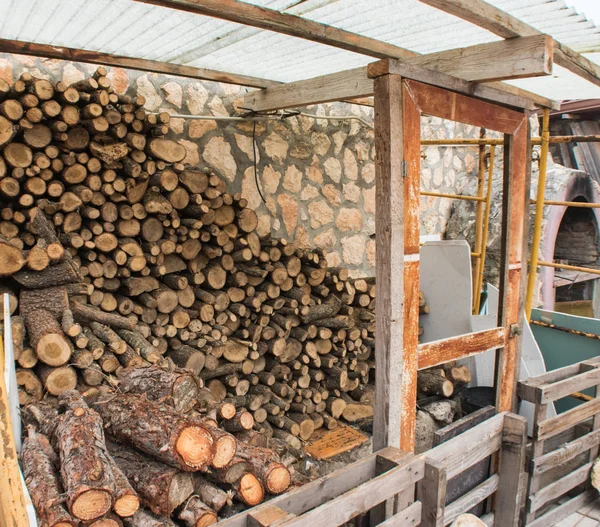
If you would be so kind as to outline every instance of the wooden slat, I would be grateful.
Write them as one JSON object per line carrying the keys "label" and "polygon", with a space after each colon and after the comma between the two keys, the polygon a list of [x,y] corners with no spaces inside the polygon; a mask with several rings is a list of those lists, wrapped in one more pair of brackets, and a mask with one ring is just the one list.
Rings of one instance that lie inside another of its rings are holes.
{"label": "wooden slat", "polygon": [[532,460],[533,470],[532,475],[537,476],[549,470],[566,463],[600,443],[600,430],[595,430],[587,434],[564,445],[537,458]]}
{"label": "wooden slat", "polygon": [[494,329],[480,331],[430,342],[419,345],[418,368],[423,369],[445,363],[449,361],[467,357],[503,346],[505,341],[505,332],[504,328],[492,328]]}
{"label": "wooden slat", "polygon": [[600,411],[600,399],[593,399],[595,400],[584,403],[553,418],[548,419],[540,423],[537,428],[537,434],[534,428],[534,439],[543,440],[553,436],[576,425],[589,418]]}
{"label": "wooden slat", "polygon": [[529,497],[529,510],[533,512],[538,510],[548,502],[558,498],[580,484],[589,480],[590,471],[593,463],[588,463],[545,487]]}
{"label": "wooden slat", "polygon": [[547,527],[555,525],[560,521],[598,498],[598,491],[594,489],[589,489],[566,502],[552,509],[548,512],[540,517],[529,523],[527,523],[527,527]]}
{"label": "wooden slat", "polygon": [[271,499],[267,503],[243,512],[219,522],[219,527],[245,527],[250,510],[256,511],[266,506],[276,506],[292,514],[299,515],[308,510],[315,508],[360,485],[375,476],[375,471],[377,455],[387,452],[391,455],[396,449],[391,448],[382,450],[365,458],[315,480],[303,486]]}
{"label": "wooden slat", "polygon": [[421,502],[417,501],[405,509],[385,521],[378,524],[378,527],[415,527],[421,524],[422,505]]}
{"label": "wooden slat", "polygon": [[382,501],[389,498],[401,490],[415,485],[424,476],[424,461],[421,457],[407,456],[403,464],[371,480],[320,506],[305,513],[301,516],[283,523],[280,527],[329,527],[341,525],[375,506]]}
{"label": "wooden slat", "polygon": [[421,527],[443,527],[445,507],[447,480],[447,474],[444,466],[439,462],[427,458],[425,466],[425,471],[423,480],[417,486],[417,493],[418,499],[423,503]]}
{"label": "wooden slat", "polygon": [[[550,74],[552,67],[552,38],[539,35],[507,42],[503,41],[456,49],[409,58],[400,62],[416,67],[412,70],[423,79],[424,74],[419,75],[418,68],[437,71],[462,79],[463,83],[458,83],[466,93],[473,93],[473,85],[466,81],[480,82],[493,79],[510,79]],[[250,93],[244,97],[243,107],[256,111],[266,111],[303,106],[343,99],[369,96],[373,94],[373,83],[367,77],[367,67],[362,67],[300,81],[285,84],[265,90]],[[513,106],[530,105],[530,101],[507,95],[499,90],[483,86],[481,91],[489,96],[496,95],[505,104],[508,100]],[[449,82],[445,76],[440,76],[439,83]],[[406,76],[404,71],[396,73]],[[373,65],[374,70],[379,62]]]}
{"label": "wooden slat", "polygon": [[403,410],[403,389],[388,390],[390,385],[398,386],[402,382],[404,305],[400,293],[404,287],[404,196],[403,165],[404,153],[402,111],[402,78],[395,76],[385,76],[375,81],[375,148],[379,153],[376,160],[376,185],[380,190],[376,197],[376,249],[379,255],[376,264],[377,283],[376,306],[376,337],[378,344],[375,351],[375,360],[380,376],[375,386],[373,449],[377,450],[386,446],[400,446],[401,417]]}
{"label": "wooden slat", "polygon": [[292,519],[295,516],[273,505],[268,505],[256,510],[250,510],[248,518],[248,527],[278,527],[288,520]]}
{"label": "wooden slat", "polygon": [[[504,38],[509,38],[539,35],[541,32],[502,10],[481,0],[419,0],[431,6],[435,7],[486,29]],[[588,81],[600,86],[600,67],[565,45],[556,42],[555,49],[555,62],[565,68]]]}
{"label": "wooden slat", "polygon": [[[508,134],[514,134],[526,120],[523,113],[465,95],[413,80],[405,80],[406,84],[413,95],[418,106],[423,114],[439,117]],[[525,132],[528,124],[525,124]],[[525,155],[522,161],[526,161]]]}
{"label": "wooden slat", "polygon": [[494,493],[498,489],[499,479],[499,475],[495,474],[450,504],[446,505],[444,519],[444,525],[447,525],[453,522],[459,515],[467,512]]}
{"label": "wooden slat", "polygon": [[297,16],[235,0],[136,0],[140,2],[189,12],[272,31],[378,58],[391,57],[399,58],[414,55],[414,53],[397,46]]}
{"label": "wooden slat", "polygon": [[445,468],[449,480],[481,460],[489,456],[500,449],[502,438],[502,431],[504,424],[504,418],[506,414],[502,413],[495,416],[459,436],[436,447],[426,453],[426,459],[435,461]]}
{"label": "wooden slat", "polygon": [[528,229],[529,216],[528,207],[531,163],[531,145],[528,115],[521,113],[521,121],[517,123],[512,133],[505,131],[504,161],[503,168],[502,239],[500,282],[501,297],[499,304],[499,318],[507,331],[505,346],[498,351],[498,365],[496,373],[497,396],[496,405],[498,411],[511,411],[516,410],[517,371],[520,363],[522,335],[524,320],[524,305],[526,281],[527,277],[522,267],[527,263],[528,241],[524,234]]}
{"label": "wooden slat", "polygon": [[502,442],[499,473],[500,482],[495,501],[495,527],[513,527],[518,524],[521,505],[521,477],[523,473],[525,460],[527,420],[523,417],[512,414],[505,414],[502,434]]}
{"label": "wooden slat", "polygon": [[276,86],[281,83],[249,76],[228,73],[212,70],[138,58],[134,58],[93,51],[4,39],[0,39],[0,52],[21,54],[101,65],[107,65],[137,70],[185,77],[204,80],[209,80],[252,87],[265,88]]}
{"label": "wooden slat", "polygon": [[595,368],[591,370],[557,382],[550,385],[541,386],[542,395],[541,396],[541,402],[546,403],[554,401],[567,396],[575,392],[579,392],[596,385],[600,383],[600,368]]}

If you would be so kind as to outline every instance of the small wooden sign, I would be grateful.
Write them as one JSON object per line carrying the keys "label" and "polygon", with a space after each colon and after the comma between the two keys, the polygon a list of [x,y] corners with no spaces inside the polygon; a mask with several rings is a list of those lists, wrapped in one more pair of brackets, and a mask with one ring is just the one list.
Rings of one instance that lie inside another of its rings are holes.
{"label": "small wooden sign", "polygon": [[341,425],[340,427],[332,431],[324,431],[320,434],[314,433],[314,438],[306,447],[306,452],[313,457],[320,460],[328,459],[334,456],[351,450],[362,444],[368,440],[367,436],[355,429],[345,425]]}

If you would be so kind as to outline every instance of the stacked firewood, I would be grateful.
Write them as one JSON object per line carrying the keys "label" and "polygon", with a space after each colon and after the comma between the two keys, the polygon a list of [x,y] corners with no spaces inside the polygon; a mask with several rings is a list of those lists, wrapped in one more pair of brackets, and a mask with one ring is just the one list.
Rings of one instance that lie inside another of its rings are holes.
{"label": "stacked firewood", "polygon": [[[23,473],[39,520],[50,527],[82,524],[99,527],[117,527],[126,524],[135,527],[174,525],[170,518],[175,518],[188,527],[206,526],[215,523],[218,515],[228,514],[233,508],[233,498],[250,507],[262,502],[266,493],[279,494],[289,487],[292,475],[273,450],[254,446],[225,431],[215,420],[192,411],[202,390],[188,372],[181,370],[165,371],[153,366],[128,369],[124,381],[129,391],[121,393],[104,390],[85,400],[76,390],[67,390],[60,395],[56,406],[38,403],[24,407],[23,418],[27,425],[27,435],[22,448]],[[230,422],[236,414],[234,405],[224,403],[213,407],[222,424]],[[162,402],[151,401],[146,394],[151,394]],[[187,413],[176,411],[177,406],[186,408]]]}

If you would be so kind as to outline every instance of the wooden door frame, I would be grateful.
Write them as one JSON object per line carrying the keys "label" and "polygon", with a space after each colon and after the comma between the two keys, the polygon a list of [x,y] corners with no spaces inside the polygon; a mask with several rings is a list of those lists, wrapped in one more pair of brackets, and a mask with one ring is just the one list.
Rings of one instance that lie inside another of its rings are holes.
{"label": "wooden door frame", "polygon": [[[496,374],[497,397],[496,404],[498,411],[510,411],[516,408],[515,396],[521,348],[525,278],[522,267],[527,251],[525,236],[526,230],[530,167],[529,113],[513,109],[390,73],[385,73],[375,77],[375,143],[377,156],[376,165],[376,273],[377,279],[376,318],[376,389],[373,450],[393,445],[409,452],[414,450],[416,410],[417,370],[498,348]],[[504,133],[505,140],[503,178],[502,243],[499,319],[501,327],[418,345],[419,288],[420,118],[422,113]]]}

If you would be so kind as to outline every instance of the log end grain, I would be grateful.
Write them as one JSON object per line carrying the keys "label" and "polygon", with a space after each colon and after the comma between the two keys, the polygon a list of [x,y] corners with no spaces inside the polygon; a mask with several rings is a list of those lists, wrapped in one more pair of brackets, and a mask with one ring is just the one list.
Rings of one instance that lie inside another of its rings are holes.
{"label": "log end grain", "polygon": [[264,489],[258,478],[253,473],[245,473],[235,485],[237,496],[245,503],[250,506],[254,506],[260,504],[264,499]]}
{"label": "log end grain", "polygon": [[109,512],[112,506],[112,500],[111,496],[107,491],[98,489],[91,489],[80,493],[72,501],[70,507],[70,512],[79,519],[86,521],[93,520]]}
{"label": "log end grain", "polygon": [[176,442],[176,450],[186,465],[193,469],[204,467],[211,463],[214,456],[214,442],[210,433],[206,428],[198,426],[189,426],[183,429]]}

